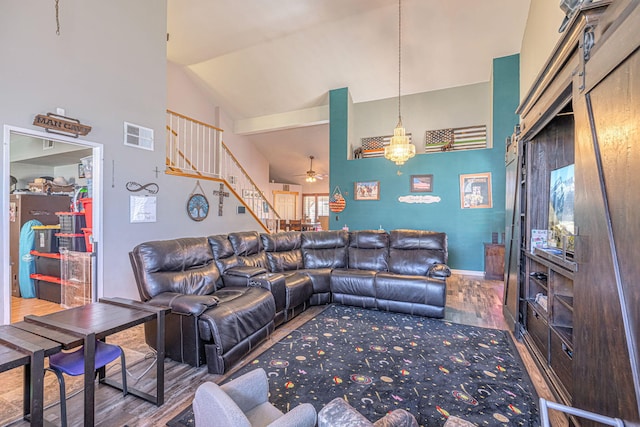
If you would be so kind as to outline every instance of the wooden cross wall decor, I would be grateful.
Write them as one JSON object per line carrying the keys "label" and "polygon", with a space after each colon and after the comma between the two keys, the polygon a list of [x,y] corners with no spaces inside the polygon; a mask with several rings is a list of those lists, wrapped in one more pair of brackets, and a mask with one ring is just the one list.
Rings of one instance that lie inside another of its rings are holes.
{"label": "wooden cross wall decor", "polygon": [[213,195],[217,195],[219,196],[218,215],[218,216],[222,216],[223,214],[223,209],[224,197],[229,197],[229,192],[225,192],[224,189],[224,184],[220,182],[220,188],[219,190],[215,190],[213,191]]}

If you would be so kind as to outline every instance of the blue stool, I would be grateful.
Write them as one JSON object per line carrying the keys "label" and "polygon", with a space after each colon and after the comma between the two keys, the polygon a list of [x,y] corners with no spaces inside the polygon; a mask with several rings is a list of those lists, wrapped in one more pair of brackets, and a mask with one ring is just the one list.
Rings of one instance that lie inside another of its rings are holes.
{"label": "blue stool", "polygon": [[[61,422],[63,427],[67,427],[66,399],[65,386],[63,374],[64,373],[70,376],[78,376],[84,374],[84,347],[81,347],[74,351],[66,353],[60,352],[49,356],[49,369],[57,376],[60,389]],[[122,381],[123,396],[127,395],[126,371],[125,356],[122,348],[116,345],[110,344],[97,340],[95,352],[95,369],[94,378],[99,369],[103,369],[107,365],[119,357],[121,361]]]}

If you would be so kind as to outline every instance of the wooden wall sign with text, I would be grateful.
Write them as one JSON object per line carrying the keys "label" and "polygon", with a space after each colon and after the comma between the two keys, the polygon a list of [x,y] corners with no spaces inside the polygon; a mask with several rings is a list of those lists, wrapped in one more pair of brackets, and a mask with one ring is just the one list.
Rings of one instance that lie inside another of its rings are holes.
{"label": "wooden wall sign with text", "polygon": [[51,113],[47,113],[47,115],[38,114],[34,119],[33,125],[45,128],[46,132],[54,133],[66,136],[72,136],[76,138],[79,136],[85,136],[92,130],[91,126],[81,124],[79,120]]}

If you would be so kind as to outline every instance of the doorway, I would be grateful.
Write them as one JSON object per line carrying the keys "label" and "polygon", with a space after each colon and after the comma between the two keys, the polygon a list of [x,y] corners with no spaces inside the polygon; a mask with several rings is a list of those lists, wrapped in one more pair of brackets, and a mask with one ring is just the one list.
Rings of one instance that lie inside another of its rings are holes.
{"label": "doorway", "polygon": [[[2,157],[2,212],[0,216],[2,231],[0,255],[5,260],[10,260],[13,247],[11,243],[12,235],[10,230],[11,222],[15,220],[16,197],[22,194],[28,197],[39,190],[38,184],[51,182],[47,178],[53,178],[55,185],[52,189],[64,192],[70,189],[67,200],[71,201],[77,190],[83,187],[91,189],[92,212],[93,274],[91,294],[94,299],[102,295],[102,262],[99,244],[102,232],[101,221],[102,181],[102,145],[97,143],[64,136],[5,125],[4,130]],[[11,323],[12,300],[16,299],[13,287],[13,266],[10,261],[0,265],[0,272],[2,279],[2,324]],[[85,177],[81,166],[88,161],[92,167],[90,181]],[[21,307],[30,302],[39,300],[33,298],[21,298]],[[51,191],[51,186],[46,188]]]}
{"label": "doorway", "polygon": [[298,219],[297,208],[297,203],[298,193],[294,192],[274,191],[274,203],[275,209],[279,214],[281,219],[289,220],[293,220]]}

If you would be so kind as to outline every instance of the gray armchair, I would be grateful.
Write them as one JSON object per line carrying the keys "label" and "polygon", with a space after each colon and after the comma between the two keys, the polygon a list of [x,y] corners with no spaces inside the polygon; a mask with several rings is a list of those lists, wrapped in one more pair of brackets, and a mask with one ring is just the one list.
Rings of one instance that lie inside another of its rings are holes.
{"label": "gray armchair", "polygon": [[287,426],[298,427],[315,427],[317,417],[315,409],[311,404],[305,403],[284,414],[268,402],[268,379],[265,371],[260,368],[247,373],[221,386],[211,382],[201,384],[196,391],[193,406],[196,427],[252,427],[256,426],[283,427]]}

